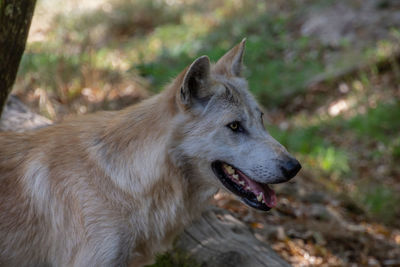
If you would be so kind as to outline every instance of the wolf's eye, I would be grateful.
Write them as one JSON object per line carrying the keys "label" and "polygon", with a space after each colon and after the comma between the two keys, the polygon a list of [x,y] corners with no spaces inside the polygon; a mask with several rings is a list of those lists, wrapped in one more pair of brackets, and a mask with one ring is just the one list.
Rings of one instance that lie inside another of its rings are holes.
{"label": "wolf's eye", "polygon": [[232,122],[227,125],[232,131],[237,132],[243,132],[243,128],[242,127],[238,121],[233,121],[235,122]]}

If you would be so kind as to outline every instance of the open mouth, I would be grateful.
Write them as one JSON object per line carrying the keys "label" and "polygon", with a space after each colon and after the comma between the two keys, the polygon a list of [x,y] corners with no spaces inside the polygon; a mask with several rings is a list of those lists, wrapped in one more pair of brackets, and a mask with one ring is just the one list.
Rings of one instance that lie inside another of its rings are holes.
{"label": "open mouth", "polygon": [[212,163],[212,168],[214,172],[219,179],[226,188],[233,193],[241,198],[245,204],[256,209],[267,211],[276,205],[276,197],[275,193],[267,184],[263,184],[255,181],[251,179],[247,176],[241,171],[233,166],[228,164],[221,161],[216,161]]}

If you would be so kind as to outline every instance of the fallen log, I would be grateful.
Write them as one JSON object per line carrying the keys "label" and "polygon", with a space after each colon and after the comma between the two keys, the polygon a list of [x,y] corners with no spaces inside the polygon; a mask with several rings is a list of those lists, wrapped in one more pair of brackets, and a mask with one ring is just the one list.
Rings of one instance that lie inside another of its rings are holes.
{"label": "fallen log", "polygon": [[203,267],[219,267],[221,266],[234,267],[244,266],[249,267],[268,267],[291,266],[284,261],[266,244],[256,239],[247,226],[227,211],[219,208],[210,208],[202,214],[201,218],[196,221],[189,227],[184,232],[178,239],[176,244],[178,248],[186,252],[188,256],[194,259]]}
{"label": "fallen log", "polygon": [[7,131],[22,132],[33,129],[47,126],[51,124],[52,122],[46,118],[35,113],[29,110],[16,96],[10,95],[7,101],[0,119],[0,131]]}

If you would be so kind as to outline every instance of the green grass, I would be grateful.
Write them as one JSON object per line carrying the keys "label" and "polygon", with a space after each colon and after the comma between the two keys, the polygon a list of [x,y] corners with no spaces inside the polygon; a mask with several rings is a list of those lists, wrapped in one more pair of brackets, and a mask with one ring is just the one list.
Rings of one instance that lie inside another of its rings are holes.
{"label": "green grass", "polygon": [[376,108],[369,108],[366,114],[358,115],[351,119],[347,123],[346,128],[357,133],[360,138],[373,138],[379,141],[386,143],[390,142],[393,137],[399,134],[400,126],[400,101],[396,101],[392,103],[383,104],[379,104]]}
{"label": "green grass", "polygon": [[356,192],[355,198],[359,201],[370,215],[371,216],[376,218],[383,222],[389,222],[393,220],[399,211],[398,205],[400,198],[396,192],[388,186],[381,184],[370,184],[366,185],[361,185],[359,189]]}
{"label": "green grass", "polygon": [[329,176],[337,178],[346,175],[350,169],[349,165],[348,152],[345,150],[336,146],[326,139],[319,137],[326,126],[319,125],[310,127],[291,129],[286,131],[282,131],[275,127],[270,127],[269,130],[272,136],[274,137],[290,151],[301,157],[309,169],[313,169]]}
{"label": "green grass", "polygon": [[156,258],[156,262],[152,265],[148,265],[148,267],[200,267],[200,266],[196,261],[180,250],[176,248],[173,251],[162,254],[157,256]]}
{"label": "green grass", "polygon": [[[318,52],[311,52],[312,47],[309,38],[299,38],[295,40],[290,40],[286,19],[272,14],[256,14],[249,18],[238,20],[231,18],[212,30],[209,35],[194,34],[193,39],[187,39],[183,37],[190,29],[190,25],[167,25],[159,27],[152,37],[160,39],[164,46],[158,57],[149,61],[144,60],[135,66],[143,76],[150,77],[156,91],[178,73],[195,58],[203,54],[209,55],[211,59],[215,61],[244,37],[247,37],[246,52],[244,61],[247,68],[246,75],[249,81],[250,89],[265,106],[273,107],[279,105],[289,97],[302,91],[309,78],[321,71],[322,65],[318,57]],[[168,40],[172,37],[184,39],[182,44],[175,44],[175,40]],[[285,55],[290,51],[290,56]]]}
{"label": "green grass", "polygon": [[[56,82],[57,73],[62,73],[62,80],[69,80],[73,79],[79,75],[79,71],[80,67],[85,60],[85,57],[73,56],[68,56],[45,52],[29,52],[25,53],[20,64],[19,74],[24,76],[32,74],[36,74],[37,77],[40,77],[41,82],[49,86],[54,90],[58,90]],[[62,71],[60,72],[60,68]]]}
{"label": "green grass", "polygon": [[[344,153],[336,150],[339,149],[337,145],[329,141],[329,138],[324,137],[327,133],[332,132],[344,135],[355,134],[360,140],[366,143],[373,141],[378,142],[382,142],[392,147],[393,155],[399,155],[400,138],[398,136],[400,128],[400,101],[395,101],[391,103],[382,103],[374,107],[367,109],[365,113],[356,115],[350,118],[346,118],[342,116],[335,117],[329,120],[324,120],[310,126],[302,127],[298,127],[283,131],[276,127],[267,127],[271,134],[273,136],[290,150],[301,154],[308,155],[310,154],[319,155],[327,159],[334,157],[343,157]],[[348,169],[343,162],[341,169]],[[327,169],[329,164],[325,161],[325,165]]]}
{"label": "green grass", "polygon": [[[391,101],[393,102],[380,103],[375,107],[368,108],[364,113],[348,118],[340,116],[327,120],[323,120],[310,126],[292,128],[283,131],[276,127],[267,127],[270,133],[300,159],[305,168],[321,179],[329,179],[340,184],[352,184],[356,191],[350,196],[374,218],[385,223],[393,222],[396,214],[400,214],[400,208],[396,204],[400,200],[395,191],[384,183],[376,184],[378,180],[385,181],[384,177],[367,177],[363,174],[358,173],[357,165],[360,158],[367,158],[377,164],[382,161],[391,162],[395,167],[400,157],[400,139],[399,135],[400,129],[400,101]],[[343,142],[339,144],[330,139],[328,133],[342,136]],[[357,148],[353,147],[353,143],[346,144],[347,138],[357,140]],[[377,148],[379,142],[385,144],[386,149],[380,152]]]}

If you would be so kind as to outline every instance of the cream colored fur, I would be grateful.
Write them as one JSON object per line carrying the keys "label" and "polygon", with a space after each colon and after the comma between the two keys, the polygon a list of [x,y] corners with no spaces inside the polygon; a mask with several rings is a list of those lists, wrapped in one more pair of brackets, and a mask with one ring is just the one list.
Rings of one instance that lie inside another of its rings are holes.
{"label": "cream colored fur", "polygon": [[[234,105],[227,112],[215,112],[215,107],[224,105],[203,105],[205,101],[212,102],[211,96],[225,94],[224,82],[243,89],[241,104],[249,109],[256,106],[255,102],[247,92],[247,83],[239,75],[244,45],[244,41],[226,54],[215,66],[209,67],[208,58],[202,57],[181,73],[163,92],[136,105],[120,111],[99,113],[83,116],[25,134],[0,133],[0,266],[140,266],[152,262],[154,254],[168,248],[176,235],[200,213],[208,200],[218,189],[219,183],[211,171],[207,156],[200,155],[215,152],[204,142],[212,142],[215,123],[226,123],[235,109]],[[278,154],[285,150],[280,145],[268,139],[265,144]],[[190,91],[193,83],[200,88],[197,92]]]}

